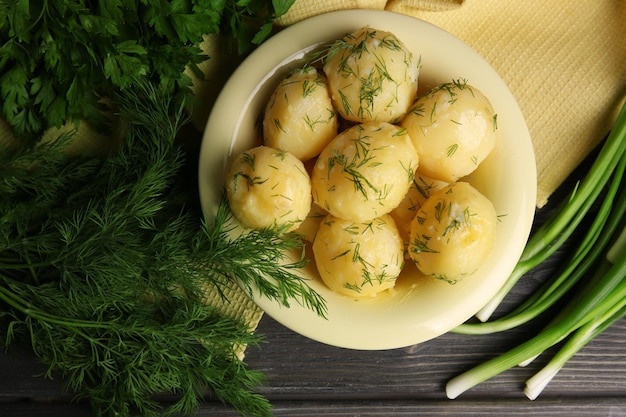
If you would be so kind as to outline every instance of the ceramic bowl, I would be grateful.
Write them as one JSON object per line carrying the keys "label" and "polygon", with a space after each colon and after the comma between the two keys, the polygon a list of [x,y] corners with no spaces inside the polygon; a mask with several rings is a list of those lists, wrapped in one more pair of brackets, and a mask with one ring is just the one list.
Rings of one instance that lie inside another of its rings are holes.
{"label": "ceramic bowl", "polygon": [[339,347],[366,350],[393,349],[421,343],[445,333],[472,317],[501,287],[519,259],[530,232],[536,204],[536,168],[531,139],[522,113],[506,84],[491,66],[469,46],[447,32],[429,23],[407,16],[384,11],[352,10],[335,12],[314,17],[284,29],[257,48],[234,72],[216,101],[205,130],[199,162],[199,193],[205,216],[213,217],[223,189],[224,177],[230,159],[241,152],[259,144],[257,121],[273,89],[290,68],[301,65],[304,56],[312,50],[365,26],[394,33],[413,53],[421,57],[419,91],[425,91],[441,83],[461,78],[482,91],[491,101],[497,114],[499,138],[496,148],[472,176],[472,183],[492,201],[500,218],[497,228],[496,244],[489,258],[475,274],[453,285],[443,281],[420,278],[416,268],[408,263],[398,280],[395,288],[370,299],[356,300],[331,291],[322,282],[313,265],[301,271],[309,280],[309,285],[325,298],[328,309],[327,319],[294,302],[288,307],[254,294],[254,301],[270,316],[292,330],[314,340]]}

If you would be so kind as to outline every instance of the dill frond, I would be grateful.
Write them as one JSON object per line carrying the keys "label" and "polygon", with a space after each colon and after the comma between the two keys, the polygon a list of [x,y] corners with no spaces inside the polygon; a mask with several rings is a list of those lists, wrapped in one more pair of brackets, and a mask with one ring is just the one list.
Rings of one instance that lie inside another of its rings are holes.
{"label": "dill frond", "polygon": [[[237,281],[260,288],[263,293],[286,304],[293,298],[323,314],[323,300],[294,273],[305,261],[282,264],[283,249],[297,248],[295,237],[266,230],[239,238],[229,239],[227,216],[209,228],[192,202],[195,194],[180,175],[186,163],[184,151],[176,142],[177,133],[185,122],[184,103],[173,102],[170,94],[151,85],[139,83],[113,97],[120,117],[127,124],[124,138],[117,150],[107,156],[70,156],[63,153],[65,137],[51,143],[0,154],[0,334],[0,343],[8,346],[19,340],[26,343],[48,368],[46,375],[61,374],[69,391],[90,401],[96,416],[151,416],[188,414],[194,412],[205,397],[213,395],[243,414],[269,416],[271,407],[267,400],[253,391],[264,375],[248,368],[236,355],[240,346],[259,343],[261,337],[251,332],[247,324],[227,317],[203,301],[206,285],[222,286]],[[156,402],[155,394],[172,394],[175,400],[168,406]]]}

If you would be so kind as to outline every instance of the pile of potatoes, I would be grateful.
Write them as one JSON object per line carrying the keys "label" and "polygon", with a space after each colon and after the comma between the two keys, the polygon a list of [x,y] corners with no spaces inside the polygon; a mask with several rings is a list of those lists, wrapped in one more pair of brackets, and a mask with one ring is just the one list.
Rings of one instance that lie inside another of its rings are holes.
{"label": "pile of potatoes", "polygon": [[252,228],[280,227],[286,231],[297,231],[311,242],[317,268],[324,283],[333,290],[352,297],[370,297],[393,287],[408,257],[423,274],[453,283],[475,272],[491,253],[496,231],[497,215],[492,203],[462,178],[471,174],[494,148],[496,137],[496,115],[490,102],[481,92],[464,81],[445,83],[418,97],[419,57],[415,57],[396,36],[389,32],[364,27],[330,44],[320,66],[308,65],[292,70],[278,85],[269,99],[263,115],[263,144],[240,154],[233,160],[226,178],[226,188],[231,210],[244,226]]}

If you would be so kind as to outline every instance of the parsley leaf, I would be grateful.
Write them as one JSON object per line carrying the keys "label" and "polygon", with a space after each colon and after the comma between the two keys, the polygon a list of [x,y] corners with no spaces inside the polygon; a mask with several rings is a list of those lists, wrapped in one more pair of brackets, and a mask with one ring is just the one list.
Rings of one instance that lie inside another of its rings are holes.
{"label": "parsley leaf", "polygon": [[186,66],[193,66],[207,59],[199,47],[205,34],[220,33],[235,40],[238,54],[245,55],[272,34],[273,19],[287,11],[294,0],[141,0],[13,0],[0,2],[0,98],[2,102],[2,117],[9,123],[17,138],[28,144],[34,144],[46,129],[53,126],[59,127],[69,119],[85,120],[101,130],[106,128],[101,113],[105,109],[100,99],[126,88],[141,79],[167,86],[183,100],[191,95],[188,77],[183,73]]}

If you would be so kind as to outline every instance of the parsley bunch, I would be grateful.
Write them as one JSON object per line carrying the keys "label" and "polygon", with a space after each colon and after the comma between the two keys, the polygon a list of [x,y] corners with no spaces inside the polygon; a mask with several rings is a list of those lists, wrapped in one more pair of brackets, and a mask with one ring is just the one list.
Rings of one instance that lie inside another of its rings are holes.
{"label": "parsley bunch", "polygon": [[194,68],[207,57],[202,54],[199,46],[204,34],[221,33],[235,40],[240,54],[244,54],[271,34],[272,19],[286,12],[293,0],[81,0],[2,0],[0,4],[0,96],[2,100],[2,113],[17,137],[28,143],[35,142],[48,127],[58,127],[70,120],[77,121],[83,119],[100,128],[106,126],[104,98],[144,78],[161,85],[182,96],[190,96],[190,78],[183,72],[186,67]]}

